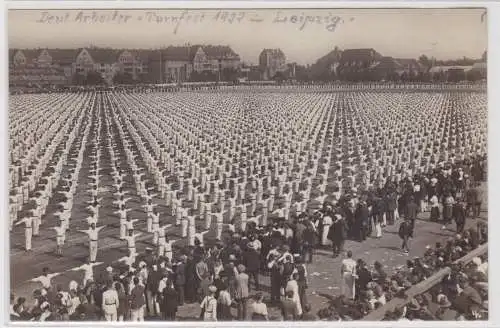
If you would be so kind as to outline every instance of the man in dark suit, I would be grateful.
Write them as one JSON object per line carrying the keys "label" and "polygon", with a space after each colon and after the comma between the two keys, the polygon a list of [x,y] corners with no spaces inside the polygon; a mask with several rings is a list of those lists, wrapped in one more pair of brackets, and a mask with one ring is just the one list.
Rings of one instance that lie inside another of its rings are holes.
{"label": "man in dark suit", "polygon": [[130,294],[131,321],[144,321],[144,311],[146,303],[145,294],[145,287],[139,283],[139,279],[136,277],[134,277],[133,282],[134,282],[134,286]]}
{"label": "man in dark suit", "polygon": [[386,217],[388,225],[394,225],[395,221],[395,211],[397,208],[397,198],[396,193],[392,192],[387,193],[387,194],[384,199],[386,204]]}
{"label": "man in dark suit", "polygon": [[347,226],[344,219],[339,214],[334,215],[334,222],[330,230],[328,235],[328,239],[332,241],[333,249],[333,257],[338,257],[344,249],[344,244],[347,237]]}
{"label": "man in dark suit", "polygon": [[162,306],[163,319],[169,321],[174,321],[176,317],[176,313],[178,308],[178,292],[174,289],[173,282],[169,280],[166,287],[163,291],[162,296],[163,301]]}
{"label": "man in dark suit", "polygon": [[419,210],[419,206],[416,203],[413,196],[411,196],[410,195],[408,204],[406,206],[405,212],[406,218],[411,224],[411,231],[409,237],[414,237],[415,220],[417,219],[417,214]]}
{"label": "man in dark suit", "polygon": [[401,222],[398,233],[399,237],[401,238],[403,242],[401,247],[403,251],[407,254],[409,253],[409,249],[408,242],[411,232],[412,234],[412,230],[411,223],[407,220],[405,220]]}
{"label": "man in dark suit", "polygon": [[355,217],[356,227],[358,235],[358,241],[362,241],[366,240],[368,233],[369,218],[369,214],[368,207],[365,200],[363,198],[359,203],[356,209],[355,213]]}
{"label": "man in dark suit", "polygon": [[462,233],[464,230],[465,225],[466,221],[466,217],[465,204],[462,202],[458,202],[454,204],[453,212],[453,216],[455,220],[457,228],[457,233]]}
{"label": "man in dark suit", "polygon": [[[254,280],[255,285],[255,289],[259,291],[259,282],[260,260],[260,255],[256,249],[253,243],[248,243],[247,248],[243,254],[243,263],[246,268],[246,272],[249,278]],[[250,292],[250,284],[248,287]]]}
{"label": "man in dark suit", "polygon": [[177,264],[175,271],[175,288],[177,292],[178,296],[178,302],[179,306],[185,305],[184,304],[185,287],[186,281],[186,256],[181,256],[180,260]]}
{"label": "man in dark suit", "polygon": [[159,268],[155,265],[153,265],[151,270],[148,275],[146,285],[147,309],[150,316],[155,315],[159,315],[157,312],[157,307],[158,291],[159,283],[163,276],[162,272],[157,269]]}

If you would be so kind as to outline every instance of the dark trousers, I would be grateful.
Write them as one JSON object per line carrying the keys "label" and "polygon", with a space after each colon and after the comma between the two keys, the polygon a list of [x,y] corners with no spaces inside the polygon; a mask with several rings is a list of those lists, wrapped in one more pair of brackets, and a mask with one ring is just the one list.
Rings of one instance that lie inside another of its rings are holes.
{"label": "dark trousers", "polygon": [[345,240],[341,239],[343,240],[335,240],[332,242],[333,248],[333,254],[335,257],[339,255],[340,255],[341,251],[342,253],[344,249]]}
{"label": "dark trousers", "polygon": [[312,263],[313,261],[313,253],[314,249],[312,245],[306,242],[305,242],[302,248],[301,253],[302,260],[307,263]]}
{"label": "dark trousers", "polygon": [[362,241],[366,240],[368,232],[367,228],[368,227],[363,224],[360,224],[356,226],[355,229],[358,229],[357,233],[357,237],[358,241]]}
{"label": "dark trousers", "polygon": [[404,236],[401,248],[402,248],[403,251],[408,251],[409,253],[409,247],[408,242],[409,238],[408,236]]}
{"label": "dark trousers", "polygon": [[233,319],[231,313],[231,307],[227,305],[223,305],[219,303],[217,307],[217,317],[219,321],[230,321]]}
{"label": "dark trousers", "polygon": [[466,215],[467,217],[472,210],[472,218],[476,218],[480,216],[481,203],[475,204],[469,204],[471,203],[467,204],[465,211],[466,211]]}
{"label": "dark trousers", "polygon": [[185,290],[184,285],[175,285],[175,288],[178,294],[178,300],[179,306],[180,306],[184,305],[185,299]]}
{"label": "dark trousers", "polygon": [[410,219],[411,225],[410,237],[414,238],[415,223],[416,219]]}
{"label": "dark trousers", "polygon": [[250,292],[250,280],[253,280],[255,284],[255,289],[258,290],[259,290],[259,271],[257,270],[253,270],[251,271],[247,271],[247,273],[249,277],[249,285],[248,287]]}
{"label": "dark trousers", "polygon": [[156,293],[149,291],[151,290],[146,290],[145,293],[146,302],[146,306],[147,314],[150,316],[158,315],[158,313],[156,313],[155,301]]}
{"label": "dark trousers", "polygon": [[244,321],[247,317],[247,298],[241,298],[243,299],[238,299],[236,300],[237,304],[237,312],[238,320]]}
{"label": "dark trousers", "polygon": [[175,321],[176,315],[176,311],[174,310],[169,309],[168,311],[164,311],[163,316],[163,320],[168,321]]}
{"label": "dark trousers", "polygon": [[458,220],[460,221],[456,221],[457,231],[457,233],[462,233],[464,231],[465,225],[465,220]]}
{"label": "dark trousers", "polygon": [[281,277],[275,273],[271,273],[271,302],[279,302],[280,298],[280,297]]}
{"label": "dark trousers", "polygon": [[394,211],[387,211],[386,214],[386,220],[388,225],[394,225],[395,222]]}
{"label": "dark trousers", "polygon": [[367,239],[367,238],[371,233],[371,223],[369,220],[364,224],[362,226],[362,239],[363,241]]}

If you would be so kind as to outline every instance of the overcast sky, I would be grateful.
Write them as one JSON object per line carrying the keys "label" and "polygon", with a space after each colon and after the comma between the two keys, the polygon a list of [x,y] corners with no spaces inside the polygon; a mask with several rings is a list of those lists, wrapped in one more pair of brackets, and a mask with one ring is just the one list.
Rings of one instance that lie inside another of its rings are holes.
{"label": "overcast sky", "polygon": [[[121,48],[155,48],[163,46],[191,43],[230,45],[241,57],[243,61],[257,63],[258,55],[263,48],[281,48],[289,60],[304,64],[314,62],[337,46],[342,49],[351,48],[373,48],[384,55],[402,58],[415,58],[424,53],[439,59],[455,59],[463,56],[479,58],[487,47],[487,19],[482,20],[483,9],[379,9],[263,10],[229,10],[226,17],[217,10],[204,9],[183,11],[177,10],[116,10],[95,10],[102,22],[85,21],[85,16],[94,14],[92,10],[11,10],[8,14],[9,48],[53,47],[64,48],[83,47],[91,45]],[[55,16],[62,18],[56,23]]]}

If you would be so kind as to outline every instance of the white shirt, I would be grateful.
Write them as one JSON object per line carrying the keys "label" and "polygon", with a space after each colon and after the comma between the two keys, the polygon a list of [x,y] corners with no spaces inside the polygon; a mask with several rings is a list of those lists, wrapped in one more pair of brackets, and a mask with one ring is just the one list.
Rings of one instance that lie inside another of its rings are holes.
{"label": "white shirt", "polygon": [[160,280],[158,288],[158,292],[161,293],[162,293],[165,288],[166,288],[167,278],[162,278],[164,279]]}
{"label": "white shirt", "polygon": [[332,218],[329,216],[327,215],[323,217],[323,225],[332,225],[333,223]]}
{"label": "white shirt", "polygon": [[102,302],[103,308],[106,308],[108,306],[115,306],[117,309],[119,305],[119,300],[117,292],[113,289],[108,289],[110,290],[106,290],[103,294],[103,297]]}
{"label": "white shirt", "polygon": [[135,247],[135,238],[140,234],[135,234],[131,236],[125,236],[125,238],[127,242],[129,248]]}
{"label": "white shirt", "polygon": [[100,230],[104,227],[98,227],[100,228],[90,229],[84,232],[88,234],[89,238],[91,241],[95,241],[98,240],[98,236],[99,230]]}
{"label": "white shirt", "polygon": [[44,289],[45,287],[46,289],[51,287],[51,280],[53,276],[53,275],[48,274],[50,275],[44,276],[40,276],[36,278],[35,278],[31,281],[37,281],[41,283]]}

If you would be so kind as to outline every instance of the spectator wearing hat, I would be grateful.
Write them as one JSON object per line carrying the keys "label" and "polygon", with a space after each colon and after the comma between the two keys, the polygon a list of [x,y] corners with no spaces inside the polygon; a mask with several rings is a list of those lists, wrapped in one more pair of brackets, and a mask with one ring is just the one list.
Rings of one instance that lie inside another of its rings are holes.
{"label": "spectator wearing hat", "polygon": [[369,212],[368,207],[365,201],[361,200],[357,205],[356,209],[354,213],[355,222],[354,226],[354,230],[357,236],[357,241],[365,241],[368,235],[369,216]]}
{"label": "spectator wearing hat", "polygon": [[438,301],[439,309],[435,315],[436,318],[443,321],[456,321],[459,315],[458,312],[452,309],[451,308],[452,304],[451,303],[446,295],[441,294],[440,296],[439,294]]}
{"label": "spectator wearing hat", "polygon": [[332,243],[333,249],[333,257],[338,257],[342,251],[343,253],[345,241],[347,237],[347,230],[348,228],[346,222],[343,217],[339,214],[334,214],[334,221],[330,228],[328,236]]}
{"label": "spectator wearing hat", "polygon": [[178,308],[178,296],[177,292],[174,287],[172,280],[168,280],[167,285],[164,289],[162,293],[162,298],[161,311],[163,315],[163,319],[169,321],[175,321],[176,315]]}
{"label": "spectator wearing hat", "polygon": [[146,291],[147,305],[148,313],[150,316],[159,314],[159,305],[157,300],[159,291],[158,292],[159,287],[159,283],[163,276],[162,271],[158,270],[158,266],[155,264],[149,272],[147,276],[146,283]]}
{"label": "spectator wearing hat", "polygon": [[144,311],[146,303],[145,296],[145,287],[140,284],[139,278],[134,277],[133,281],[134,285],[130,293],[130,303],[131,317],[131,321],[144,321]]}
{"label": "spectator wearing hat", "polygon": [[217,321],[217,300],[214,296],[218,289],[214,286],[212,284],[209,288],[209,295],[207,295],[202,301],[200,305],[201,311],[201,313],[200,318],[201,318],[205,321]]}
{"label": "spectator wearing hat", "polygon": [[237,271],[238,273],[235,278],[235,300],[237,303],[238,316],[238,320],[246,320],[247,316],[247,302],[249,294],[249,290],[248,286],[249,278],[245,272],[247,268],[242,264],[237,265]]}
{"label": "spectator wearing hat", "polygon": [[197,285],[196,268],[196,263],[192,256],[188,256],[186,260],[185,267],[185,301],[191,303],[195,302],[196,298]]}
{"label": "spectator wearing hat", "polygon": [[308,263],[312,263],[313,261],[314,246],[316,242],[315,239],[316,241],[317,232],[315,227],[311,220],[308,219],[304,221],[304,226],[305,224],[306,228],[303,233],[303,238],[302,253],[303,261]]}
{"label": "spectator wearing hat", "polygon": [[[253,243],[248,243],[246,250],[243,253],[243,263],[246,268],[246,272],[249,278],[252,279],[255,285],[255,289],[259,291],[259,282],[260,260],[260,255],[256,249]],[[248,287],[250,292],[250,284]]]}
{"label": "spectator wearing hat", "polygon": [[271,253],[268,256],[269,263],[267,265],[270,270],[271,298],[271,303],[276,304],[280,299],[280,291],[282,283],[281,265],[277,260],[280,255],[279,253],[275,254]]}
{"label": "spectator wearing hat", "polygon": [[415,201],[414,197],[410,195],[408,204],[406,205],[405,212],[406,219],[410,222],[411,226],[411,231],[409,237],[413,238],[414,234],[415,224],[419,210],[419,207]]}
{"label": "spectator wearing hat", "polygon": [[179,306],[183,306],[185,301],[185,297],[186,273],[186,266],[187,256],[183,255],[182,255],[179,260],[175,269],[175,288],[178,294],[178,304]]}

